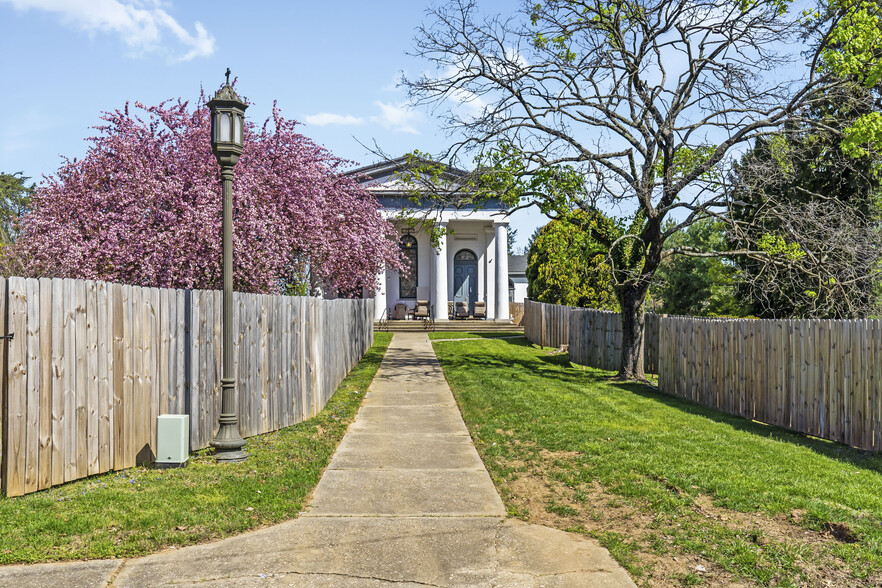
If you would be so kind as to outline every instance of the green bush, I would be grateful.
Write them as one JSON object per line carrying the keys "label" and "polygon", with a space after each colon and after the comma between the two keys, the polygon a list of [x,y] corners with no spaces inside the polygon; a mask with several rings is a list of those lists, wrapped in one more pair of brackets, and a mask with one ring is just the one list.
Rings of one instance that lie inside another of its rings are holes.
{"label": "green bush", "polygon": [[564,218],[552,221],[540,229],[534,236],[529,247],[527,272],[528,296],[531,300],[563,305],[613,310],[619,310],[613,289],[605,242],[611,241],[619,230],[613,221],[596,210],[586,212],[579,210]]}

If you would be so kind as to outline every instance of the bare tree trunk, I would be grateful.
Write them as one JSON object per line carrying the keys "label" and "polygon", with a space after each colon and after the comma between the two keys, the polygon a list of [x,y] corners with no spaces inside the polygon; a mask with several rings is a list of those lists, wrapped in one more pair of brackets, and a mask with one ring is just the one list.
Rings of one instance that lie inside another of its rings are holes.
{"label": "bare tree trunk", "polygon": [[623,379],[636,380],[645,380],[643,349],[644,315],[643,304],[647,291],[647,287],[629,285],[617,290],[621,310],[622,332],[622,361],[618,377]]}

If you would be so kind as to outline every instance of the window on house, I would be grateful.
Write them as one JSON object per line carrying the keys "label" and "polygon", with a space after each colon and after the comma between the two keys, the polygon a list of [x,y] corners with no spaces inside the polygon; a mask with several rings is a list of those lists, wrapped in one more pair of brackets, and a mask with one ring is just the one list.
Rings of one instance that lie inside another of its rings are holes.
{"label": "window on house", "polygon": [[417,284],[418,268],[417,264],[418,256],[418,247],[416,238],[412,235],[403,235],[400,240],[400,246],[406,260],[409,271],[403,271],[399,273],[399,296],[402,298],[411,298],[415,299],[417,295]]}

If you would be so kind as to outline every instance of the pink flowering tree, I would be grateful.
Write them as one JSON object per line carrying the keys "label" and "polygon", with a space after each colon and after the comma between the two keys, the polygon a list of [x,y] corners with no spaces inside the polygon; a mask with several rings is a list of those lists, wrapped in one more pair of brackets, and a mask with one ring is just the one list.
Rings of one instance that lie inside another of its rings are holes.
{"label": "pink flowering tree", "polygon": [[[83,160],[69,160],[34,193],[31,211],[21,219],[21,236],[13,250],[27,275],[95,279],[157,287],[221,289],[222,278],[220,169],[211,151],[209,113],[203,96],[194,112],[181,100],[148,107],[136,103],[137,115],[128,108],[105,114],[97,136],[86,139],[92,144]],[[279,294],[292,279],[310,280],[349,294],[375,290],[377,272],[383,265],[397,270],[403,266],[392,226],[380,217],[376,200],[354,180],[339,173],[348,164],[294,130],[296,122],[284,119],[275,104],[272,115],[261,125],[246,125],[244,151],[236,168],[233,186],[235,290]]]}

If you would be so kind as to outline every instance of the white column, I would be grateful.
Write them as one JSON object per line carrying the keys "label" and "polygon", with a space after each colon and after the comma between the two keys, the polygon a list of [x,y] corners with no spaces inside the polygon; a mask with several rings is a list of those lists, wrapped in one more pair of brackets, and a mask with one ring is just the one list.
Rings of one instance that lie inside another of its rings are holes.
{"label": "white column", "polygon": [[507,237],[507,224],[496,224],[496,249],[496,320],[501,321],[508,321],[510,316],[509,309],[508,270]]}
{"label": "white column", "polygon": [[477,290],[477,300],[487,302],[487,276],[486,267],[489,255],[486,245],[487,237],[486,235],[482,238],[477,239],[481,246],[474,248],[477,256],[477,279],[478,283]]}
{"label": "white column", "polygon": [[387,308],[386,287],[386,270],[384,265],[377,276],[378,286],[374,295],[375,305],[375,320],[380,320],[382,317],[384,312]]}
{"label": "white column", "polygon": [[[447,301],[448,303],[448,275],[447,252],[447,234],[440,235],[438,246],[434,251],[434,298],[433,302],[435,310],[435,321],[444,321],[448,320]],[[446,231],[446,223],[441,223],[436,227]]]}
{"label": "white column", "polygon": [[496,316],[496,300],[495,295],[496,287],[495,266],[496,268],[495,233],[493,226],[485,228],[487,234],[486,239],[487,244],[485,253],[486,263],[486,277],[485,281],[486,287],[487,316],[487,320],[493,320]]}

